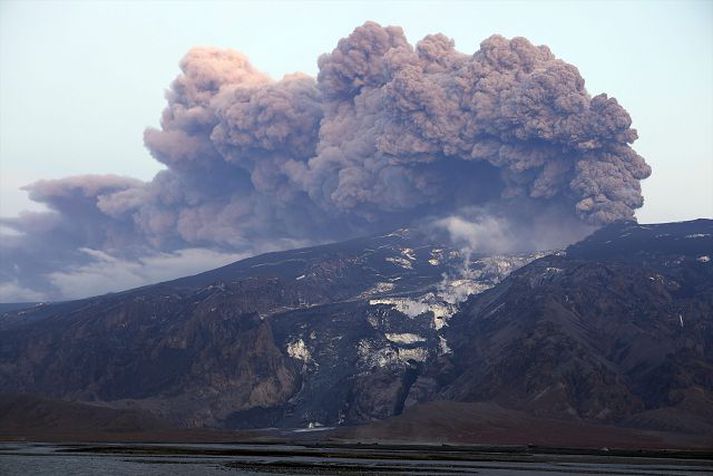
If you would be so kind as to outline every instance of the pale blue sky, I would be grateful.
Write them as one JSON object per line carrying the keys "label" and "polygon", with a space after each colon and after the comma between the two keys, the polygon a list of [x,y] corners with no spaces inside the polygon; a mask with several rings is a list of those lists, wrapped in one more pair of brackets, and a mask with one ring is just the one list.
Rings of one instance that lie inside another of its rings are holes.
{"label": "pale blue sky", "polygon": [[637,214],[643,223],[713,216],[713,1],[489,2],[376,2],[281,2],[57,1],[45,2],[0,0],[0,216],[10,216],[32,206],[18,187],[38,179],[88,173],[115,173],[150,179],[159,168],[142,145],[143,128],[156,125],[164,104],[163,92],[178,72],[178,61],[191,46],[206,45],[235,48],[247,54],[256,67],[276,77],[295,71],[316,75],[316,59],[366,20],[402,26],[412,43],[429,33],[442,32],[455,40],[457,49],[471,54],[488,35],[524,36],[537,44],[547,44],[555,54],[579,68],[592,95],[605,92],[614,97],[630,112],[640,136],[634,147],[653,166],[653,176],[644,182],[645,207]]}

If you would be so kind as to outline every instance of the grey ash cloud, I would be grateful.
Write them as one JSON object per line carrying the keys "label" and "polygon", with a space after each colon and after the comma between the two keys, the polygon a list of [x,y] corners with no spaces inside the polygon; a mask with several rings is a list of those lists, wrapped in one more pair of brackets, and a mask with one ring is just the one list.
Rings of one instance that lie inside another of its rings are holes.
{"label": "grey ash cloud", "polygon": [[489,37],[472,56],[455,50],[453,41],[441,34],[429,35],[412,47],[401,29],[368,22],[340,41],[334,51],[320,56],[318,78],[296,73],[275,81],[251,65],[245,56],[233,50],[194,48],[180,61],[181,73],[170,86],[160,128],[146,130],[144,140],[152,156],[166,166],[150,183],[123,177],[90,175],[38,182],[27,186],[31,199],[46,205],[50,211],[26,213],[0,223],[16,232],[2,242],[3,265],[0,276],[6,299],[20,296],[16,289],[57,298],[67,295],[49,277],[96,262],[96,250],[123,262],[199,247],[226,253],[248,253],[332,240],[393,228],[429,218],[439,220],[476,208],[524,228],[546,215],[548,228],[576,224],[583,229],[631,217],[643,203],[639,181],[651,175],[649,166],[631,147],[637,136],[627,112],[605,93],[591,98],[576,67],[556,58],[546,46],[535,46],[523,38]]}

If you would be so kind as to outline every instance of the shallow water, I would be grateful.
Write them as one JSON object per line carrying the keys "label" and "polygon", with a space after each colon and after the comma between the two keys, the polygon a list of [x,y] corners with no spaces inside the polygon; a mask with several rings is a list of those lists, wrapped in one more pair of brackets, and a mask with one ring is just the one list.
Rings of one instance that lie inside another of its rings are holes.
{"label": "shallow water", "polygon": [[[305,447],[284,445],[176,444],[150,444],[73,445],[26,443],[0,444],[0,475],[128,475],[143,474],[180,476],[187,475],[238,474],[242,475],[287,474],[417,474],[438,475],[471,474],[507,476],[525,476],[543,474],[591,475],[595,474],[653,476],[664,475],[700,475],[713,473],[712,461],[641,458],[639,462],[626,457],[619,462],[603,457],[601,463],[592,461],[592,457],[564,457],[552,456],[550,461],[508,461],[505,453],[499,461],[494,461],[492,454],[477,455],[465,461],[459,458],[418,461],[399,459],[364,457],[363,449],[356,451],[355,457],[343,456],[351,450],[339,449],[339,455],[323,456],[288,455],[293,451],[302,453]],[[202,453],[216,451],[250,452],[256,450],[266,453],[258,455],[244,454],[220,455]],[[87,449],[93,446],[103,448],[100,453],[73,451]],[[152,455],[130,454],[151,448]],[[182,451],[180,455],[174,454],[177,450]],[[272,451],[280,454],[271,455]]]}

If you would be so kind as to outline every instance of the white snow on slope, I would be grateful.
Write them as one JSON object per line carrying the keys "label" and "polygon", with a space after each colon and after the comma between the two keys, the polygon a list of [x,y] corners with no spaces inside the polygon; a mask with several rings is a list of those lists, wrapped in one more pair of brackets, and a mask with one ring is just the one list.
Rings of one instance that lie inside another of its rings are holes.
{"label": "white snow on slope", "polygon": [[380,368],[396,366],[401,367],[409,361],[424,362],[428,357],[429,353],[428,349],[420,347],[414,348],[395,348],[390,345],[380,348],[366,339],[363,339],[358,343],[357,350],[361,364],[367,368],[379,366]]}
{"label": "white snow on slope", "polygon": [[[458,305],[471,295],[481,293],[490,288],[503,279],[511,272],[534,260],[546,255],[545,252],[538,253],[524,256],[494,256],[480,258],[459,270],[457,277],[443,275],[443,280],[437,285],[435,290],[416,296],[373,299],[369,301],[370,305],[389,305],[410,318],[414,318],[432,312],[432,327],[438,331],[448,324],[448,320],[458,309]],[[431,255],[441,255],[442,249],[433,249]]]}
{"label": "white snow on slope", "polygon": [[390,341],[395,343],[406,344],[412,344],[420,342],[425,342],[425,338],[416,334],[410,333],[385,333],[385,337]]}
{"label": "white snow on slope", "polygon": [[364,298],[372,296],[378,296],[378,295],[390,292],[394,290],[396,286],[393,282],[377,282],[373,287],[363,292],[360,297]]}
{"label": "white snow on slope", "polygon": [[305,363],[309,363],[313,360],[311,354],[309,350],[302,339],[300,338],[288,344],[287,349],[286,349],[289,356],[295,359],[303,361]]}
{"label": "white snow on slope", "polygon": [[384,259],[387,260],[385,261],[392,263],[405,269],[413,269],[412,263],[408,259],[400,257],[388,257]]}
{"label": "white snow on slope", "polygon": [[411,261],[415,261],[416,257],[412,248],[402,248],[401,250],[401,254],[405,257]]}
{"label": "white snow on slope", "polygon": [[452,353],[452,351],[449,346],[448,347],[447,341],[443,336],[439,336],[439,355],[448,354]]}

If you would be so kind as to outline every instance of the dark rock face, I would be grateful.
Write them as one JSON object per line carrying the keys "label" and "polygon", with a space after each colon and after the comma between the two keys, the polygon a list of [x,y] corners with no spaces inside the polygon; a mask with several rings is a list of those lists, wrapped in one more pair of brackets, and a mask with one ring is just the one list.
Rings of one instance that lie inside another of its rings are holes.
{"label": "dark rock face", "polygon": [[539,415],[570,416],[592,420],[647,425],[673,429],[686,418],[698,421],[697,430],[713,431],[713,267],[713,222],[701,220],[687,223],[646,226],[629,223],[609,226],[562,253],[548,256],[518,270],[497,287],[469,299],[449,330],[448,337],[454,352],[447,360],[452,375],[439,390],[441,397],[457,400],[491,400]]}
{"label": "dark rock face", "polygon": [[0,389],[150,411],[180,425],[239,427],[330,425],[366,422],[400,414],[414,404],[435,400],[488,401],[541,417],[562,417],[651,428],[709,432],[713,404],[713,220],[700,220],[686,223],[644,226],[631,223],[613,224],[561,253],[490,257],[474,255],[466,266],[458,251],[405,231],[325,246],[259,256],[196,276],[116,294],[7,312],[0,317]]}
{"label": "dark rock face", "polygon": [[[16,391],[29,391],[55,397],[92,401],[147,400],[149,409],[178,418],[200,401],[199,415],[191,416],[184,423],[196,424],[224,417],[227,410],[258,405],[269,406],[279,402],[294,391],[299,378],[290,359],[275,346],[269,324],[254,314],[243,313],[228,300],[211,312],[201,304],[188,305],[180,298],[168,296],[159,302],[141,299],[82,308],[66,316],[49,317],[33,325],[16,327],[3,333],[2,389]],[[150,402],[160,396],[160,401]]]}
{"label": "dark rock face", "polygon": [[[421,239],[403,232],[308,249],[263,255],[199,275],[126,292],[71,302],[36,306],[3,314],[0,320],[0,389],[7,392],[22,392],[72,400],[109,402],[116,407],[143,408],[186,426],[216,425],[255,426],[317,422],[362,421],[394,414],[405,391],[400,382],[410,365],[404,360],[372,382],[365,366],[358,367],[359,343],[368,338],[386,339],[367,321],[392,312],[391,306],[371,307],[368,300],[389,294],[403,294],[433,286],[462,260],[455,252],[441,250],[438,262],[432,259],[432,246]],[[369,385],[369,391],[360,391],[360,385]],[[335,388],[342,394],[334,399]]]}

